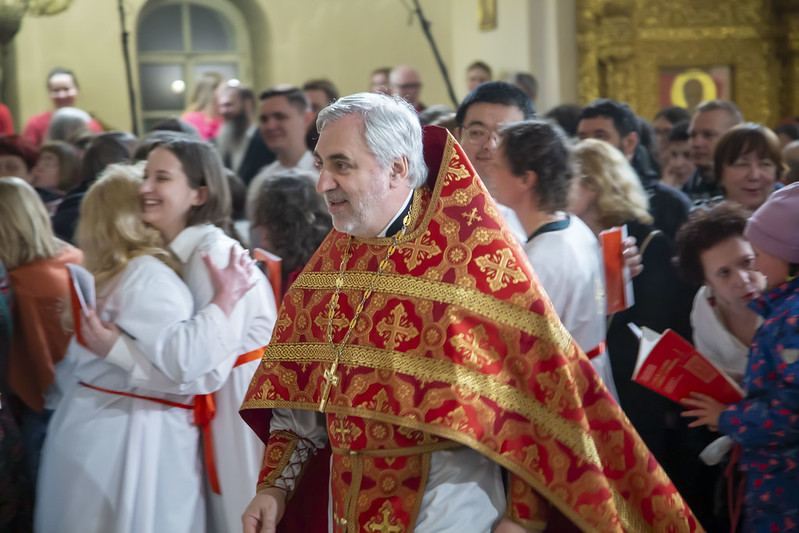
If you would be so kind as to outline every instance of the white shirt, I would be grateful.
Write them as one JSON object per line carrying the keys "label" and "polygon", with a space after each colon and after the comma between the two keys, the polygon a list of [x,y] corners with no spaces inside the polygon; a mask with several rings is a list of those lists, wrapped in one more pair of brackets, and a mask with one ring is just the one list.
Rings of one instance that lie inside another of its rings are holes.
{"label": "white shirt", "polygon": [[509,226],[513,234],[520,243],[524,243],[527,239],[527,235],[522,225],[513,209],[497,202],[496,204],[501,214],[505,219]]}
{"label": "white shirt", "polygon": [[[584,352],[592,351],[605,340],[606,330],[604,280],[600,247],[595,235],[578,217],[568,214],[566,220],[546,225],[523,246],[541,283],[563,324]],[[613,396],[618,399],[608,354],[604,351],[590,361]],[[550,231],[546,229],[566,225],[566,227]]]}
{"label": "white shirt", "polygon": [[[744,344],[727,329],[724,324],[718,308],[710,305],[707,299],[707,286],[702,286],[695,296],[690,317],[695,346],[699,352],[725,371],[734,380],[740,385],[746,370],[750,347]],[[758,328],[763,322],[762,317],[758,317]]]}

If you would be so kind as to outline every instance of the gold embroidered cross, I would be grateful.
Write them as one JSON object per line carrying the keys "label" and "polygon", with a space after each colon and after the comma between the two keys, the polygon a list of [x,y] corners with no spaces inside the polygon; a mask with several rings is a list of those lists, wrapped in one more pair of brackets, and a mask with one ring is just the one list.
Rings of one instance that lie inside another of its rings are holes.
{"label": "gold embroidered cross", "polygon": [[[418,241],[411,241],[405,244],[405,248],[403,251],[403,256],[407,257],[406,262],[409,269],[413,269],[420,265],[425,254],[429,258],[441,253],[441,249],[433,242],[430,241],[427,233]],[[406,255],[406,250],[410,251],[410,255]],[[426,237],[429,243],[424,243]]]}
{"label": "gold embroidered cross", "polygon": [[387,318],[383,319],[376,327],[379,334],[383,337],[387,337],[388,349],[393,350],[403,339],[408,340],[419,334],[418,331],[407,319],[407,315],[402,304],[398,304],[390,313],[391,319]]}
{"label": "gold embroidered cross", "polygon": [[339,420],[334,429],[333,428],[333,433],[337,435],[340,442],[344,444],[348,443],[349,439],[348,438],[352,432],[351,428],[346,426],[343,421]]}
{"label": "gold embroidered cross", "polygon": [[462,214],[467,220],[467,226],[471,227],[475,220],[482,221],[482,217],[479,215],[477,215],[477,209],[478,208],[474,207],[471,212]]}
{"label": "gold embroidered cross", "polygon": [[325,380],[325,384],[323,389],[320,407],[320,411],[324,412],[328,399],[331,388],[338,385],[340,380],[340,377],[337,372],[338,361],[334,361],[330,368],[325,369],[323,376]]}
{"label": "gold embroidered cross", "polygon": [[383,519],[381,523],[371,523],[366,526],[367,530],[373,533],[400,533],[402,530],[401,526],[397,525],[392,525],[390,522],[390,516],[391,512],[390,509],[384,506],[381,511]]}
{"label": "gold embroidered cross", "polygon": [[506,277],[513,282],[522,282],[527,280],[526,276],[517,266],[510,249],[505,248],[493,255],[486,255],[478,258],[475,262],[480,268],[481,272],[487,273],[489,285],[492,291],[496,291],[507,286]]}

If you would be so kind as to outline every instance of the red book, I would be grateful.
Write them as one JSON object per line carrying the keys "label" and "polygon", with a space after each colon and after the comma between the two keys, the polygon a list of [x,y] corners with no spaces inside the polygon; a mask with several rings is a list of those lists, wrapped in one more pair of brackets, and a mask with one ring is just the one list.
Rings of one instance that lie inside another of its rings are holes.
{"label": "red book", "polygon": [[633,287],[629,269],[625,264],[622,244],[627,235],[626,225],[621,227],[615,227],[601,232],[599,236],[602,244],[602,248],[605,276],[606,308],[606,314],[611,315],[617,312],[622,311],[634,305]]}
{"label": "red book", "polygon": [[673,331],[669,329],[660,334],[646,327],[639,329],[635,324],[628,324],[631,330],[640,337],[640,344],[638,357],[632,380],[674,401],[680,403],[694,391],[711,397],[724,404],[736,403],[744,397],[744,391],[720,368],[696,350],[694,346]]}
{"label": "red book", "polygon": [[88,316],[89,308],[96,308],[95,284],[93,275],[87,270],[78,264],[67,263],[67,267],[69,271],[71,280],[70,291],[71,309],[77,342],[86,347],[88,347],[81,333],[81,320],[83,316]]}
{"label": "red book", "polygon": [[282,279],[281,275],[282,269],[282,259],[278,256],[267,251],[261,248],[255,248],[253,251],[253,256],[255,260],[262,263],[272,288],[278,307],[282,299]]}

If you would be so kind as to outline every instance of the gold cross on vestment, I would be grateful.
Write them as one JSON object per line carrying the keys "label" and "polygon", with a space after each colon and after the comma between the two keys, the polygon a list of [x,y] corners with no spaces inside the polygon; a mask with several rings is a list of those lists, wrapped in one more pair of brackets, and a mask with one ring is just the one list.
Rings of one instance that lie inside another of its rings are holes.
{"label": "gold cross on vestment", "polygon": [[330,368],[324,370],[323,375],[325,382],[320,405],[320,411],[324,412],[332,386],[333,387],[339,385],[340,377],[337,372],[338,361],[334,361]]}
{"label": "gold cross on vestment", "polygon": [[398,304],[390,313],[391,319],[387,318],[382,321],[375,327],[380,335],[387,338],[387,342],[389,350],[394,350],[397,345],[404,340],[409,340],[419,334],[418,331],[408,319],[407,321],[407,315],[402,304]]}
{"label": "gold cross on vestment", "polygon": [[510,249],[505,248],[493,255],[486,255],[478,258],[475,262],[483,273],[484,271],[487,275],[489,286],[492,291],[496,291],[507,286],[506,277],[512,282],[523,282],[527,280],[526,275],[518,268]]}
{"label": "gold cross on vestment", "polygon": [[392,525],[390,522],[390,517],[391,511],[384,506],[381,512],[383,519],[381,523],[372,523],[366,526],[367,530],[374,533],[398,533],[402,531],[402,527],[398,525]]}
{"label": "gold cross on vestment", "polygon": [[467,220],[467,226],[471,227],[475,220],[482,221],[482,217],[477,214],[477,209],[475,206],[470,213],[461,213]]}

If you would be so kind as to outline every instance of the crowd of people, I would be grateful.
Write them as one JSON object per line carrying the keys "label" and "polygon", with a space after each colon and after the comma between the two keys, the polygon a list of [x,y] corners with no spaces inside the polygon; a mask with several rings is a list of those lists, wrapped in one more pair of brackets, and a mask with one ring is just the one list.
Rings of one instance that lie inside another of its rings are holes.
{"label": "crowd of people", "polygon": [[[746,121],[735,103],[712,99],[691,113],[679,107],[662,108],[650,122],[622,102],[606,99],[536,113],[537,81],[530,73],[512,72],[498,82],[488,64],[478,60],[466,69],[467,95],[456,109],[422,103],[423,79],[410,65],[375,69],[369,75],[369,91],[344,97],[328,79],[276,85],[258,93],[212,72],[201,76],[186,112],[142,135],[104,130],[102,123],[77,107],[79,84],[73,71],[55,67],[46,81],[54,109],[31,117],[20,136],[0,113],[0,513],[0,531],[128,532],[393,531],[795,531],[799,529],[799,327],[799,184],[799,118],[774,128]],[[630,325],[677,332],[744,389],[744,400],[727,406],[698,392],[680,405],[632,381],[640,342]],[[628,236],[623,259],[632,276],[633,306],[608,314],[601,233],[623,225]],[[85,309],[70,304],[76,296],[68,264],[81,265],[95,277],[96,303]],[[278,256],[280,270],[266,268]]]}

